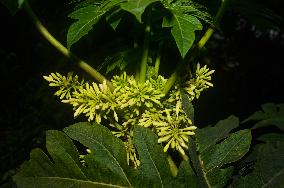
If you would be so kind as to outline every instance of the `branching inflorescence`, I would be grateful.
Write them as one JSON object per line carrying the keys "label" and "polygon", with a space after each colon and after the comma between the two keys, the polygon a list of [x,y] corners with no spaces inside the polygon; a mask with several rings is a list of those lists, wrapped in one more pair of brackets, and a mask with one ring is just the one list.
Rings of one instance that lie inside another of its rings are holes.
{"label": "branching inflorescence", "polygon": [[114,87],[114,91],[110,90],[105,81],[102,84],[90,83],[82,81],[78,81],[78,76],[74,76],[70,72],[67,76],[63,76],[58,73],[53,73],[48,76],[44,76],[51,86],[60,88],[54,95],[60,97],[61,101],[72,105],[75,112],[73,116],[78,117],[81,113],[88,117],[88,121],[93,121],[97,123],[106,125],[111,129],[113,134],[118,137],[123,141],[128,152],[128,162],[134,164],[135,168],[140,164],[132,141],[134,124],[146,127],[155,132],[159,137],[158,142],[163,144],[165,153],[170,148],[179,152],[185,156],[185,149],[188,149],[187,144],[189,135],[194,135],[194,131],[197,127],[193,125],[192,121],[184,111],[182,107],[181,92],[185,92],[189,97],[190,101],[200,96],[200,92],[212,86],[211,77],[214,71],[209,69],[205,66],[201,68],[198,63],[194,77],[187,81],[183,82],[185,84],[177,84],[166,96],[163,92],[167,79],[160,75],[155,77],[151,77],[143,83],[136,81],[133,76],[128,76],[125,72],[120,76],[114,76],[111,81]]}

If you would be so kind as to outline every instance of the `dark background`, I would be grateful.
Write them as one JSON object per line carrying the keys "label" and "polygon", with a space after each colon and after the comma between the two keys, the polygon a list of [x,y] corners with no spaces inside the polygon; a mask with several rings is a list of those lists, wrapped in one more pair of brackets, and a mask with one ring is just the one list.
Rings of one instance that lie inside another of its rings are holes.
{"label": "dark background", "polygon": [[[53,90],[49,88],[47,83],[41,77],[55,71],[62,73],[74,70],[73,66],[60,54],[41,37],[24,12],[18,12],[15,16],[11,16],[7,10],[0,4],[0,13],[2,20],[1,26],[0,53],[1,106],[0,117],[0,141],[1,161],[0,166],[1,184],[7,182],[14,169],[20,165],[23,161],[28,159],[30,150],[35,147],[44,147],[44,131],[50,129],[60,129],[80,120],[73,118],[72,107],[61,103],[53,94]],[[201,95],[200,99],[194,102],[195,108],[195,122],[201,126],[212,124],[232,114],[244,119],[260,108],[261,104],[269,102],[278,103],[284,103],[283,55],[284,51],[284,27],[283,20],[278,23],[277,28],[257,28],[244,17],[236,13],[227,13],[222,21],[222,31],[218,31],[206,45],[208,52],[200,59],[216,70],[213,80],[214,87]],[[66,16],[71,10],[66,7],[67,1],[32,2],[34,9],[50,32],[64,44],[66,40],[67,29],[71,22]],[[98,39],[94,43],[98,45],[94,47],[87,40],[83,50],[78,52],[81,58],[86,54],[97,54],[96,62],[100,62],[99,47],[102,42]],[[281,0],[263,1],[264,7],[269,8],[282,17],[284,4]],[[82,73],[81,71],[74,68],[76,72]],[[105,31],[96,31],[100,33]]]}

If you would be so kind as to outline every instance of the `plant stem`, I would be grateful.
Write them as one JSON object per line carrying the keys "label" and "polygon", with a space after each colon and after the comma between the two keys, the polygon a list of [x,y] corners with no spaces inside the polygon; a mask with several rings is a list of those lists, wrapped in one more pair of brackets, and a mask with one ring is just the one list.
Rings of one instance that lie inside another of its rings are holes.
{"label": "plant stem", "polygon": [[177,176],[178,170],[178,169],[174,161],[173,161],[171,156],[169,154],[167,158],[170,168],[171,172],[174,177]]}
{"label": "plant stem", "polygon": [[158,76],[159,74],[159,70],[161,58],[161,53],[162,43],[159,44],[158,52],[155,62],[155,76]]}
{"label": "plant stem", "polygon": [[149,49],[150,32],[151,28],[149,24],[147,22],[145,29],[145,33],[144,44],[142,57],[141,61],[139,77],[139,81],[142,83],[144,83],[146,79],[147,65]]}
{"label": "plant stem", "polygon": [[[193,50],[192,53],[191,58],[190,56],[189,62],[192,62],[199,53],[200,51],[204,46],[210,38],[214,32],[215,31],[215,27],[214,26],[210,26],[205,33]],[[164,90],[164,94],[166,95],[174,84],[177,78],[177,77],[183,69],[182,69],[184,65],[183,63],[179,63],[175,70],[170,77],[166,83]],[[228,0],[221,0],[221,4],[217,13],[215,17],[214,22],[215,24],[219,23],[219,22],[224,14],[224,12],[225,12]]]}
{"label": "plant stem", "polygon": [[80,59],[73,54],[64,46],[56,39],[55,39],[43,25],[33,11],[28,2],[29,1],[25,1],[24,3],[24,7],[26,11],[31,18],[35,26],[44,38],[60,52],[66,57],[68,58],[78,66],[94,78],[99,82],[102,83],[105,81],[109,88],[110,88],[113,92],[114,88],[111,82],[108,80],[96,70],[84,61]]}

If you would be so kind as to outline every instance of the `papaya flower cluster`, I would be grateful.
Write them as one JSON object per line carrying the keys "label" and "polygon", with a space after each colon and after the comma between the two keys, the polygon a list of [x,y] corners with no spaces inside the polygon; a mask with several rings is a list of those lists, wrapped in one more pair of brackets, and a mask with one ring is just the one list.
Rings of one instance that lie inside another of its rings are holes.
{"label": "papaya flower cluster", "polygon": [[127,153],[127,157],[128,163],[134,165],[135,167],[139,166],[140,162],[137,156],[135,148],[132,141],[134,125],[139,125],[150,129],[156,133],[158,137],[158,143],[162,144],[166,153],[169,149],[175,150],[184,155],[187,148],[188,136],[194,135],[194,131],[197,127],[193,125],[192,121],[183,110],[181,92],[185,92],[188,96],[189,100],[200,97],[200,92],[214,85],[210,83],[213,70],[209,70],[206,66],[202,67],[198,63],[194,77],[182,84],[176,84],[170,92],[166,96],[163,92],[167,79],[160,75],[155,77],[151,77],[143,83],[137,82],[133,76],[128,76],[125,72],[119,76],[114,76],[111,81],[115,89],[111,92],[105,81],[101,84],[79,81],[77,76],[70,73],[65,77],[58,73],[53,73],[48,76],[44,76],[44,79],[48,81],[50,86],[59,88],[55,95],[59,97],[63,103],[67,103],[72,105],[74,110],[74,116],[85,115],[89,121],[105,125],[110,128],[113,134],[124,142]]}

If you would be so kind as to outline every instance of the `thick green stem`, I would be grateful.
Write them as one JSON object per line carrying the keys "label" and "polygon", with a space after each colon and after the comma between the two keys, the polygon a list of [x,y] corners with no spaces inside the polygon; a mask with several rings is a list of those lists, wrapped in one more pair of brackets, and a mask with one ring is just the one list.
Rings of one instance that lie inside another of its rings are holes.
{"label": "thick green stem", "polygon": [[139,81],[142,83],[144,83],[146,79],[147,65],[149,49],[150,33],[151,28],[150,25],[147,24],[145,29],[145,33],[144,44],[142,57],[140,66]]}
{"label": "thick green stem", "polygon": [[174,161],[173,161],[171,156],[169,154],[167,158],[170,168],[171,172],[174,177],[177,176],[178,170],[178,169]]}
{"label": "thick green stem", "polygon": [[37,17],[30,6],[27,1],[25,1],[24,6],[26,11],[31,18],[35,26],[44,38],[60,52],[66,57],[68,58],[78,66],[94,78],[99,82],[102,83],[105,81],[106,81],[106,83],[111,90],[114,90],[114,88],[111,82],[108,80],[96,70],[89,65],[85,62],[74,55],[64,46],[56,39],[55,39],[43,25]]}
{"label": "thick green stem", "polygon": [[[215,31],[215,27],[214,26],[210,26],[205,33],[193,50],[192,53],[191,58],[190,56],[189,62],[192,62],[199,53],[200,49],[202,49],[207,42]],[[184,65],[183,63],[179,63],[177,67],[168,80],[165,86],[164,93],[165,94],[167,94],[169,92],[171,88],[174,84],[177,78],[177,77],[183,69],[182,69]],[[214,22],[215,24],[219,23],[221,19],[224,14],[228,0],[221,0],[221,4],[217,13],[215,17]]]}
{"label": "thick green stem", "polygon": [[155,75],[158,76],[159,75],[159,71],[161,59],[161,51],[162,45],[160,42],[158,51],[157,56],[155,62]]}

